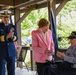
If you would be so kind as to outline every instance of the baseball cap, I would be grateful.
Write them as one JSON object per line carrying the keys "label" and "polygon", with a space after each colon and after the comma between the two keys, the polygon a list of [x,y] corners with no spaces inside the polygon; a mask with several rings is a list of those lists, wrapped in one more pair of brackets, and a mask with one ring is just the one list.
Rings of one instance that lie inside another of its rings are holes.
{"label": "baseball cap", "polygon": [[76,37],[76,31],[72,31],[71,34],[66,38],[71,39],[75,39]]}

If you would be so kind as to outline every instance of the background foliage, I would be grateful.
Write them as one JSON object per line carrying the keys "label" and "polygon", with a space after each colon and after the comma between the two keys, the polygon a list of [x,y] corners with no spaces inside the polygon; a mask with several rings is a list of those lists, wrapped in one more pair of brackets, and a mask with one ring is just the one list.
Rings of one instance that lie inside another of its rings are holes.
{"label": "background foliage", "polygon": [[57,31],[58,37],[62,37],[62,41],[61,41],[58,43],[60,48],[67,48],[69,45],[69,40],[65,37],[69,36],[72,31],[76,31],[76,0],[72,0],[68,2],[60,12],[58,15],[56,19],[57,19],[57,24],[56,22],[57,26]]}
{"label": "background foliage", "polygon": [[[58,42],[59,46],[59,48],[67,48],[69,45],[69,40],[66,38],[69,34],[70,36],[71,31],[76,31],[76,0],[70,0],[64,7],[57,16],[56,19],[56,24],[57,34],[59,38],[60,36],[62,40]],[[32,30],[37,29],[38,26],[37,25],[38,21],[42,18],[44,18],[48,19],[48,11],[47,7],[45,8],[44,8],[32,11],[24,20],[21,24],[21,27],[22,31],[21,29],[22,43],[24,40],[25,35],[27,37],[32,37],[30,35]]]}

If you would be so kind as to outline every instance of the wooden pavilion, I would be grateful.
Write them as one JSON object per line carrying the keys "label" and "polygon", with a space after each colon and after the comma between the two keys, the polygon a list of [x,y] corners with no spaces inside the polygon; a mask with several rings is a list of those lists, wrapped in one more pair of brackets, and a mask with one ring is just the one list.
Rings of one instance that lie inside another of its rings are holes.
{"label": "wooden pavilion", "polygon": [[[51,11],[50,11],[52,8],[54,15],[55,21],[56,23],[56,17],[61,10],[68,1],[71,1],[69,0],[0,0],[0,11],[8,9],[8,10],[12,11],[12,15],[16,16],[15,17],[14,22],[15,20],[15,23],[17,26],[18,35],[19,39],[18,40],[18,44],[21,45],[21,26],[20,26],[22,21],[24,20],[31,11],[41,8],[47,7],[48,9],[48,17],[51,22],[51,14],[50,16]],[[21,13],[25,13],[24,14],[21,18],[20,16]],[[58,4],[58,7],[55,6]]]}

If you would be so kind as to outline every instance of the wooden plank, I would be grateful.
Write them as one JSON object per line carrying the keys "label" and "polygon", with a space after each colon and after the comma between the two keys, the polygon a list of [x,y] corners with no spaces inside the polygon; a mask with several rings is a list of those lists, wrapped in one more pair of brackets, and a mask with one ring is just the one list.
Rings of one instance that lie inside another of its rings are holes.
{"label": "wooden plank", "polygon": [[64,6],[68,1],[69,0],[63,0],[65,1],[61,2],[59,6],[57,7],[56,12],[56,17],[58,14]]}
{"label": "wooden plank", "polygon": [[7,0],[9,1],[5,0],[0,0],[0,4],[4,5],[8,5],[13,6],[13,0]]}
{"label": "wooden plank", "polygon": [[34,5],[38,3],[45,2],[47,0],[31,0],[27,2],[26,2],[16,5],[15,4],[15,8],[19,8],[27,6]]}
{"label": "wooden plank", "polygon": [[17,5],[30,1],[31,0],[14,0],[14,4]]}

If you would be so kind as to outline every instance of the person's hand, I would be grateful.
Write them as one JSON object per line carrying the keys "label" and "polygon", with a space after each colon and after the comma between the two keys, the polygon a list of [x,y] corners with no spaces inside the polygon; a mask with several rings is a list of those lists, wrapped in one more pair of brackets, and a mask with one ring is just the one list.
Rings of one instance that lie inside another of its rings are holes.
{"label": "person's hand", "polygon": [[62,59],[64,59],[65,54],[58,51],[57,52],[57,56]]}
{"label": "person's hand", "polygon": [[11,32],[7,35],[7,39],[10,38],[12,38],[14,34],[14,32],[10,31]]}
{"label": "person's hand", "polygon": [[48,56],[53,55],[53,52],[47,49],[46,48],[45,52]]}

